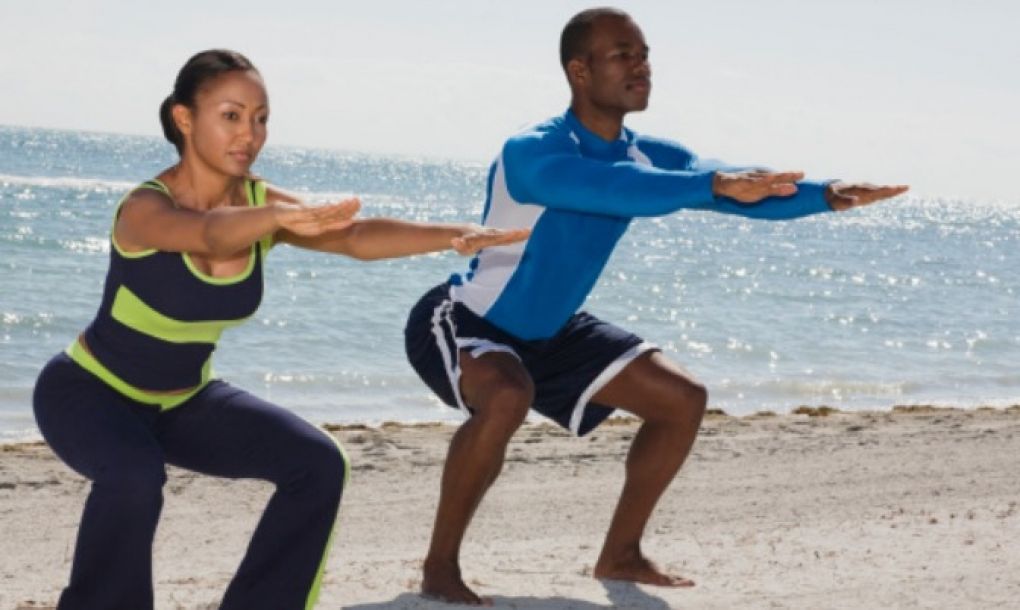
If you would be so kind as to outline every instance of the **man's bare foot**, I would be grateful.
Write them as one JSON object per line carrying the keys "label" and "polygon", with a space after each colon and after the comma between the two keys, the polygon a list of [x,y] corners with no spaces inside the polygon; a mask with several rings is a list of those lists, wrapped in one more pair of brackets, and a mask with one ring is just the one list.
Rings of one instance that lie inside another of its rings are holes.
{"label": "man's bare foot", "polygon": [[692,587],[696,584],[692,580],[678,576],[666,574],[661,571],[649,560],[640,554],[623,559],[609,560],[601,557],[593,570],[593,578],[626,581],[664,587]]}
{"label": "man's bare foot", "polygon": [[428,599],[448,603],[476,606],[492,606],[492,599],[480,597],[465,585],[461,577],[459,566],[455,563],[437,560],[426,559],[423,568],[423,579],[421,587],[421,595]]}

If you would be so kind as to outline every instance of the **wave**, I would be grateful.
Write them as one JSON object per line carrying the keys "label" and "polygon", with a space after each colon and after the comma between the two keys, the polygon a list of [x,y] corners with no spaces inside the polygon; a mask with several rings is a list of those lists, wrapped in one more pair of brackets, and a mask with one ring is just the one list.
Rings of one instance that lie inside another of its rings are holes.
{"label": "wave", "polygon": [[[134,181],[111,180],[102,178],[27,176],[0,174],[0,187],[9,187],[48,188],[92,192],[126,192],[141,183],[141,179]],[[289,192],[313,204],[337,201],[355,196],[359,197],[366,206],[393,207],[403,208],[413,204],[404,197],[381,193],[360,193],[349,191],[315,191],[296,189]]]}
{"label": "wave", "polygon": [[90,191],[126,191],[137,185],[139,182],[122,181],[93,178],[66,177],[24,176],[0,174],[0,186],[19,186],[26,187],[59,188],[71,190]]}

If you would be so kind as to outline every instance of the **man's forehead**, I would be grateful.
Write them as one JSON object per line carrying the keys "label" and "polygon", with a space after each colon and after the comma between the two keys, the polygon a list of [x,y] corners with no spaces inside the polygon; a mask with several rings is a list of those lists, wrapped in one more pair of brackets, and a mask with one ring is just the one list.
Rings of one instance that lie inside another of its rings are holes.
{"label": "man's forehead", "polygon": [[620,47],[646,46],[643,34],[638,26],[628,17],[610,15],[598,18],[593,22],[590,41],[592,45],[600,45]]}

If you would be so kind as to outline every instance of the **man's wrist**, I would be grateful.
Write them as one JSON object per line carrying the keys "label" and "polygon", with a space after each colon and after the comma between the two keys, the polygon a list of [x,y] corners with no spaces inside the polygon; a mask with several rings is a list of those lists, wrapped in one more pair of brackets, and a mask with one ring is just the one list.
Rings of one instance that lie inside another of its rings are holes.
{"label": "man's wrist", "polygon": [[836,187],[835,185],[839,184],[839,180],[831,180],[824,185],[823,195],[826,202],[830,209],[837,211],[835,204],[837,198]]}

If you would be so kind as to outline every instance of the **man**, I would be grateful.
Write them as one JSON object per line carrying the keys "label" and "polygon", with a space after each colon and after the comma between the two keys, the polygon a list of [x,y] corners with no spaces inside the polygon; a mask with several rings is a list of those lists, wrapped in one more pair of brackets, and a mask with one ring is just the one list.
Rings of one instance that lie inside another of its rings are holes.
{"label": "man", "polygon": [[442,481],[440,499],[422,582],[423,595],[447,601],[477,605],[485,602],[464,584],[459,567],[459,548],[473,513],[501,469],[507,444],[531,407],[579,435],[589,432],[618,407],[644,420],[628,452],[624,487],[594,570],[594,577],[668,586],[693,586],[689,579],[663,573],[641,553],[640,539],[654,506],[683,463],[695,439],[708,397],[705,388],[651,345],[631,334],[579,310],[632,217],[663,215],[688,207],[766,219],[785,219],[868,204],[904,192],[907,188],[801,182],[800,172],[699,171],[694,155],[675,143],[640,136],[622,126],[625,114],[646,108],[651,87],[647,45],[640,29],[626,14],[614,9],[591,9],[572,17],[561,35],[561,60],[573,96],[568,112],[510,138],[490,170],[483,223],[493,227],[531,227],[528,242],[485,249],[472,261],[469,271],[428,292],[411,313],[406,331],[408,358],[427,384],[446,402],[471,415],[452,439]]}

